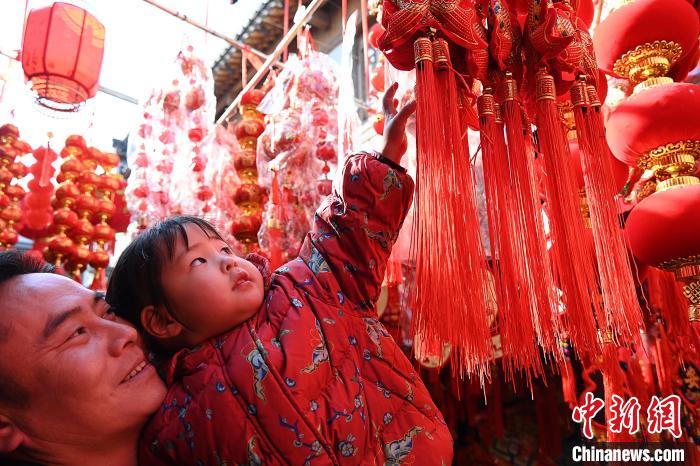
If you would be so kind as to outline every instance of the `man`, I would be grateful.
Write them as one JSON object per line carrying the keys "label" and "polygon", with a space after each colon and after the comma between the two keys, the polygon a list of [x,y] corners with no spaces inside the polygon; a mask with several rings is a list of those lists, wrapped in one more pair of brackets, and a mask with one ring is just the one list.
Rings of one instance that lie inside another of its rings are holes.
{"label": "man", "polygon": [[152,365],[148,364],[138,335],[134,328],[115,319],[102,296],[65,277],[53,273],[52,267],[14,251],[0,252],[0,463],[5,464],[9,458],[48,465],[64,465],[136,466],[138,436],[145,422],[158,409],[167,391]]}

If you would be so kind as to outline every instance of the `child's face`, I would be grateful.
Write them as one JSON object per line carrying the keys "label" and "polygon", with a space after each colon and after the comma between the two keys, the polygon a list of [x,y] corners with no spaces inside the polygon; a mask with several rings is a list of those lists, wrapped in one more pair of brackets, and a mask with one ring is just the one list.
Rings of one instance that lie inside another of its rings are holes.
{"label": "child's face", "polygon": [[164,265],[162,272],[162,284],[174,318],[187,329],[186,338],[188,345],[195,345],[211,337],[228,331],[254,315],[260,307],[264,297],[264,287],[262,275],[253,264],[235,255],[225,242],[215,237],[208,237],[197,225],[187,224],[185,228],[189,245],[188,249],[181,237],[177,239],[172,260]]}

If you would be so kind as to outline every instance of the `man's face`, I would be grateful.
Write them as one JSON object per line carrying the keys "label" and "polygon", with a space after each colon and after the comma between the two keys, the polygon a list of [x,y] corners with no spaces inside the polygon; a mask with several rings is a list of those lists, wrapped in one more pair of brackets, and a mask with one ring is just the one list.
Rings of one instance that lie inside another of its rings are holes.
{"label": "man's face", "polygon": [[26,407],[0,406],[0,413],[9,416],[29,438],[49,442],[85,441],[90,439],[124,435],[137,431],[157,409],[165,396],[165,388],[152,365],[147,364],[140,339],[135,329],[117,320],[108,312],[109,306],[93,292],[65,277],[44,273],[18,276],[0,286],[0,322],[7,327],[6,336],[0,343],[0,374],[11,374],[18,384],[27,390],[29,397]]}

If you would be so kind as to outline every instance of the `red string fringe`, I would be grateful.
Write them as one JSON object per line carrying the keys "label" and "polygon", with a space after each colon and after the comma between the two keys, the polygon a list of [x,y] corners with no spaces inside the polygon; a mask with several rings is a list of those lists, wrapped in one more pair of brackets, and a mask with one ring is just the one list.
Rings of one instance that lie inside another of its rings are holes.
{"label": "red string fringe", "polygon": [[448,342],[451,346],[451,366],[455,375],[477,374],[482,383],[488,375],[492,350],[485,303],[487,281],[485,255],[479,234],[479,225],[476,213],[474,182],[466,146],[462,140],[457,109],[456,85],[449,67],[436,73],[429,59],[418,64],[416,74],[417,126],[417,190],[412,248],[416,264],[416,291],[413,295],[413,329],[415,334],[432,346],[433,342]]}
{"label": "red string fringe", "polygon": [[592,106],[586,95],[590,90],[597,101],[594,89],[587,90],[584,82],[578,81],[572,87],[571,91],[585,185],[589,206],[601,289],[606,320],[598,324],[613,330],[614,336],[620,344],[628,345],[639,341],[639,329],[642,324],[642,316],[635,290],[634,281],[630,266],[625,242],[615,202],[617,192],[612,174],[611,156],[605,137],[605,132],[599,103],[594,101]]}
{"label": "red string fringe", "polygon": [[559,332],[557,315],[555,287],[547,256],[545,235],[541,209],[534,176],[534,159],[527,147],[526,128],[523,124],[522,112],[514,79],[506,77],[504,93],[506,97],[502,105],[508,151],[508,157],[505,164],[501,161],[496,162],[500,166],[494,181],[496,191],[500,192],[499,204],[496,208],[501,211],[493,217],[499,217],[497,231],[500,237],[497,243],[502,292],[506,298],[504,306],[499,306],[499,327],[507,374],[512,378],[514,370],[519,369],[524,371],[529,382],[532,375],[539,376],[543,371],[538,344],[546,356],[560,356],[557,336]]}
{"label": "red string fringe", "polygon": [[627,399],[625,387],[625,375],[622,370],[619,363],[617,348],[614,342],[605,342],[603,345],[603,360],[601,370],[603,377],[605,404],[605,413],[607,429],[607,442],[622,442],[631,440],[629,434],[624,433],[624,429],[619,433],[615,433],[610,429],[611,425],[610,420],[613,414],[611,408],[613,404],[612,394]]}
{"label": "red string fringe", "polygon": [[687,347],[694,343],[694,337],[688,317],[688,305],[680,284],[675,281],[674,275],[670,272],[663,271],[655,268],[650,268],[647,274],[649,300],[652,308],[652,312],[656,311],[660,312],[670,336],[682,346]]}
{"label": "red string fringe", "polygon": [[538,74],[537,122],[539,142],[545,169],[544,183],[551,244],[550,255],[556,284],[562,292],[562,299],[566,311],[567,327],[569,335],[577,352],[596,352],[600,349],[594,313],[599,319],[605,315],[599,301],[593,250],[590,243],[581,240],[586,234],[579,206],[577,183],[567,141],[556,104],[556,95],[553,78],[545,74]]}

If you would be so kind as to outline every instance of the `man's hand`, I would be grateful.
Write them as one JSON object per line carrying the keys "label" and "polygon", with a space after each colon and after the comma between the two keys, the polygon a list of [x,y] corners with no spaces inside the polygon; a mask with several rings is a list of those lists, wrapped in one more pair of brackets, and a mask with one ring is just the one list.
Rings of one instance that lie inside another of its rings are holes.
{"label": "man's hand", "polygon": [[383,98],[384,126],[384,146],[382,150],[382,155],[386,158],[398,164],[407,149],[407,139],[405,131],[407,121],[410,116],[416,110],[416,103],[413,99],[403,107],[397,110],[398,100],[394,98],[398,85],[397,83],[393,83],[386,91]]}

